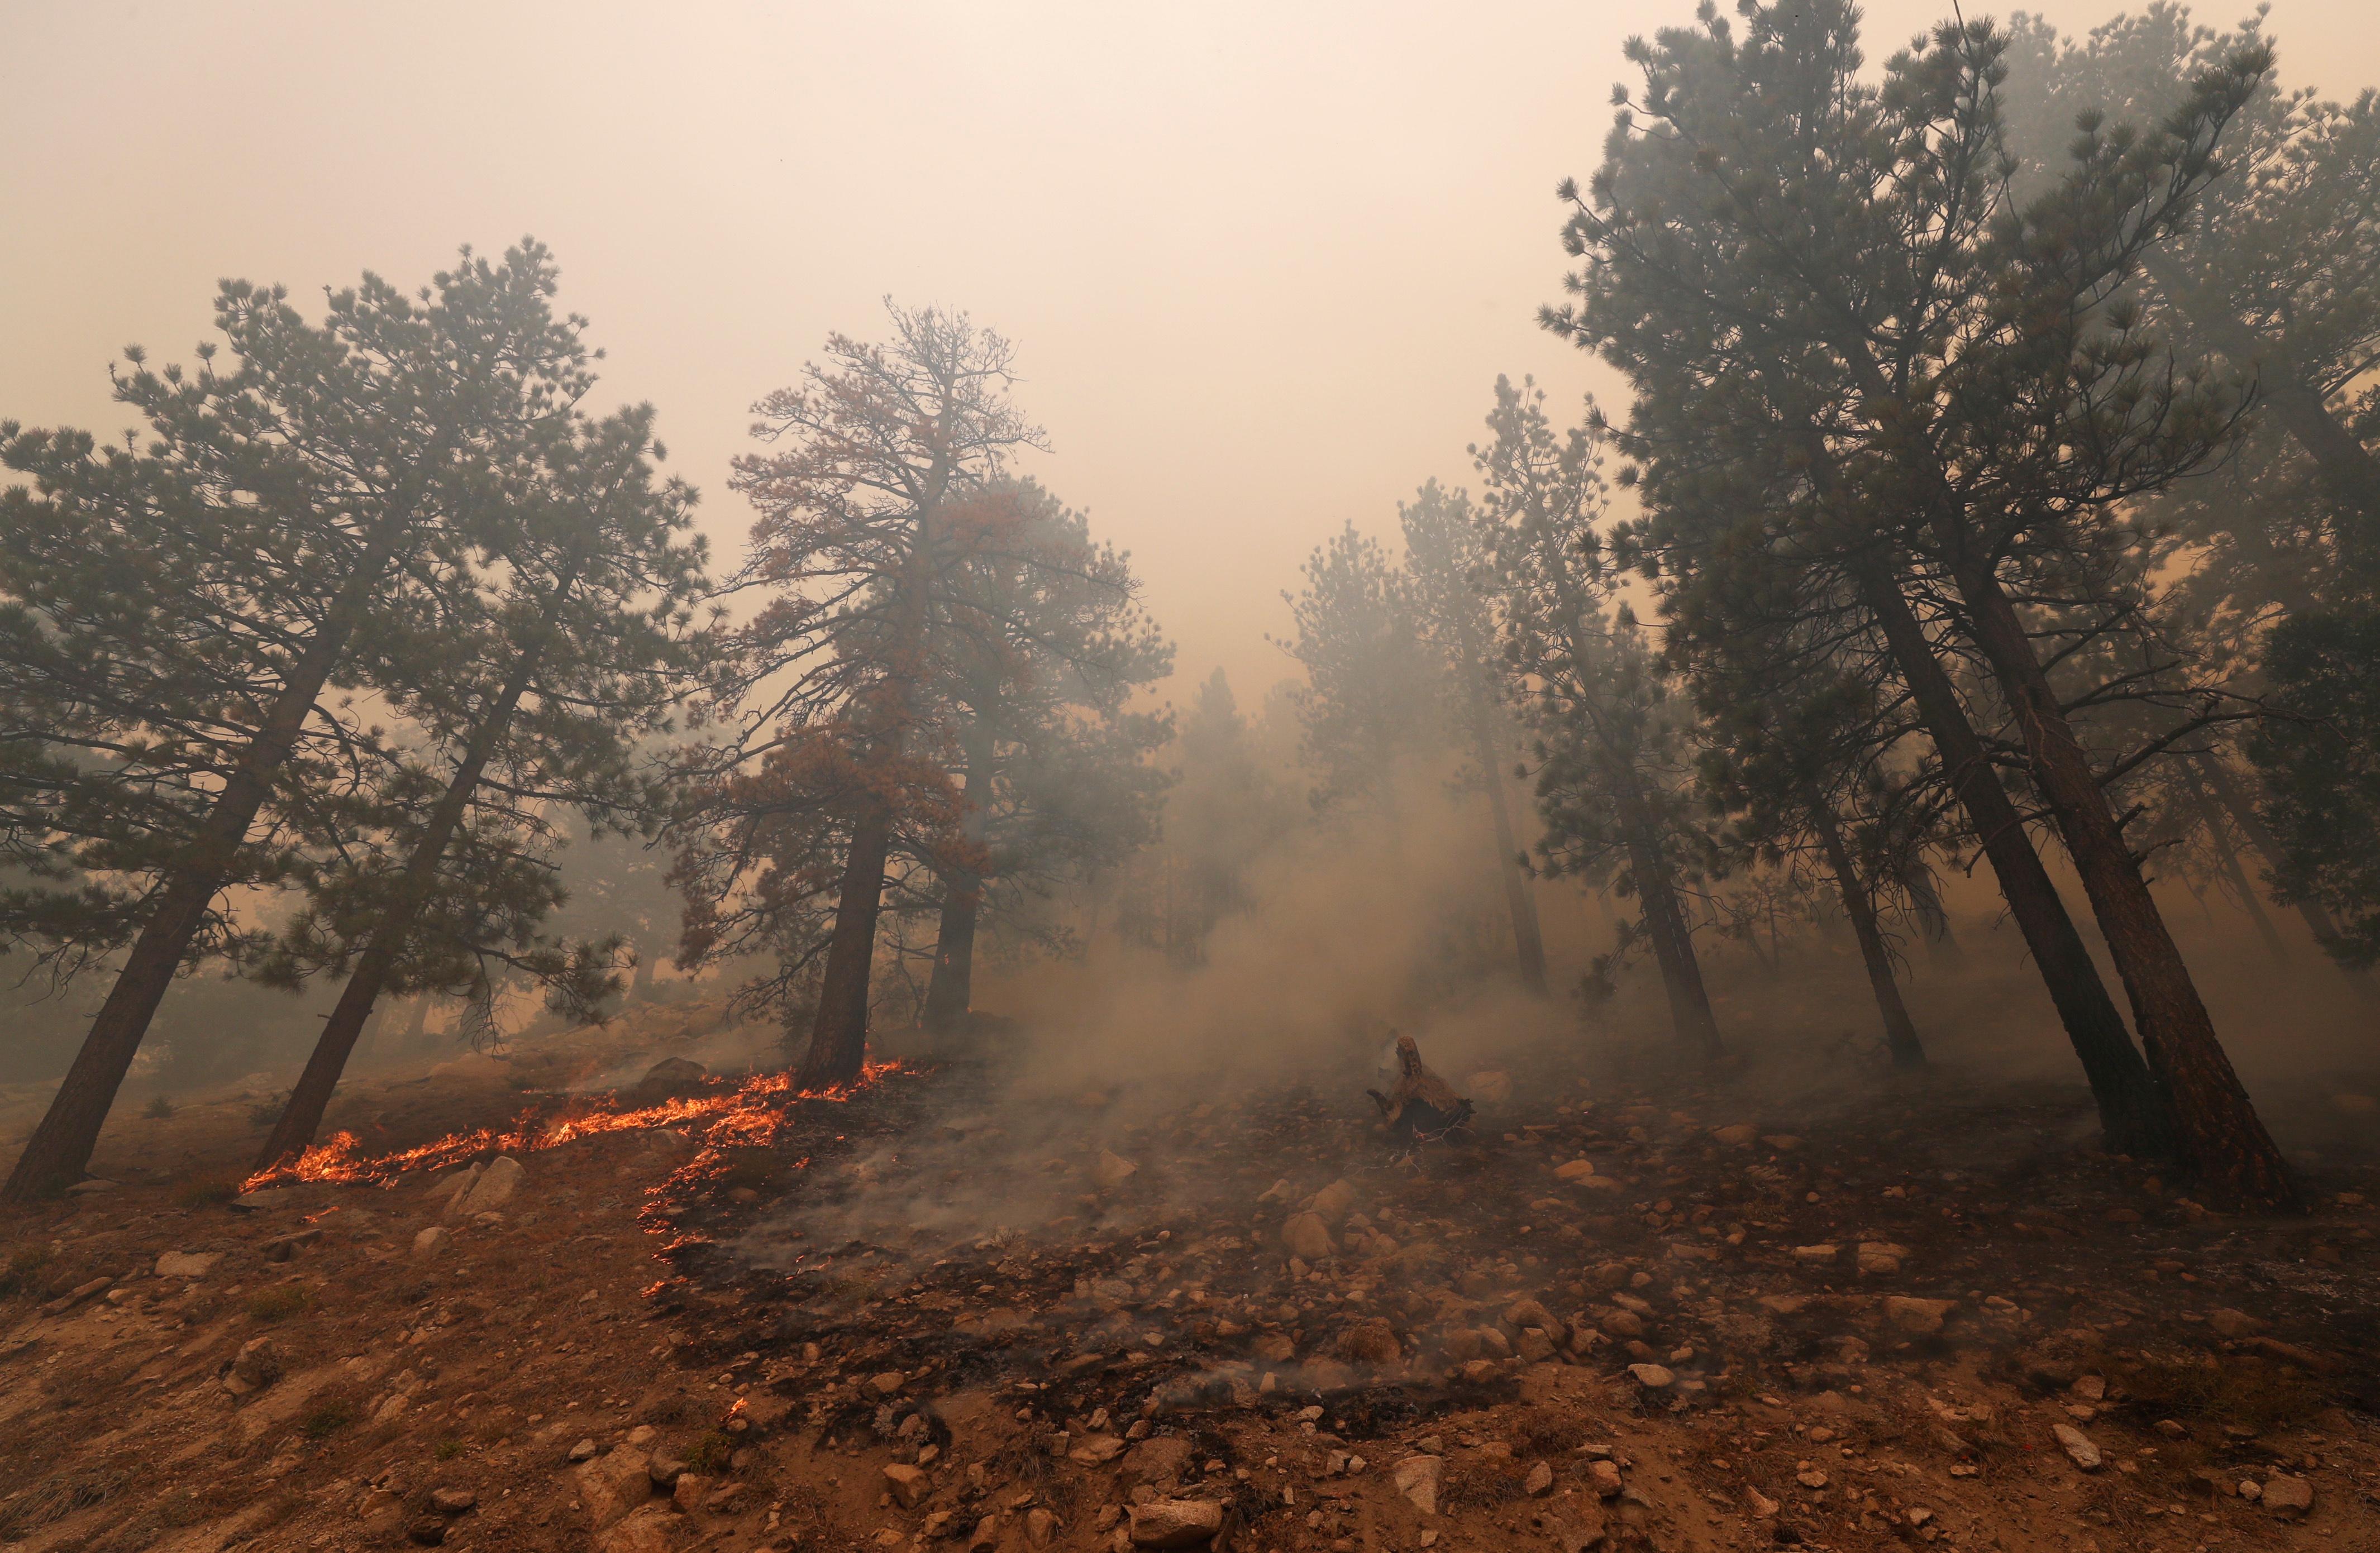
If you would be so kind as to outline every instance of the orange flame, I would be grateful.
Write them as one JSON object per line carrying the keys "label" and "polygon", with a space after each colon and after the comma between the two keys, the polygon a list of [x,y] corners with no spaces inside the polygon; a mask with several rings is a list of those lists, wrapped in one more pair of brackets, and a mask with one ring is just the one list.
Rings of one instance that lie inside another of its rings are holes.
{"label": "orange flame", "polygon": [[859,1077],[850,1085],[795,1091],[788,1073],[758,1074],[735,1089],[674,1099],[631,1110],[596,1112],[549,1122],[535,1112],[526,1112],[506,1129],[481,1128],[376,1158],[360,1157],[357,1137],[344,1131],[306,1150],[295,1161],[255,1173],[242,1182],[243,1192],[292,1182],[375,1183],[390,1188],[405,1173],[444,1167],[489,1151],[516,1154],[545,1149],[597,1134],[699,1124],[700,1152],[670,1178],[674,1183],[702,1172],[730,1148],[765,1146],[774,1140],[791,1103],[807,1098],[841,1102],[903,1066],[896,1061],[866,1063]]}

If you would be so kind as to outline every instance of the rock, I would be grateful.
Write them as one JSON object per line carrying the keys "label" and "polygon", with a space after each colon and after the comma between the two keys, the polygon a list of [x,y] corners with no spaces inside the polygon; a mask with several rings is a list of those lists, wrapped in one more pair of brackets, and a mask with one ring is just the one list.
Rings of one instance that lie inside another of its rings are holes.
{"label": "rock", "polygon": [[1525,1299],[1514,1303],[1505,1309],[1502,1319],[1506,1326],[1516,1331],[1534,1327],[1543,1329],[1559,1342],[1568,1341],[1568,1327],[1539,1300]]}
{"label": "rock", "polygon": [[1898,1272],[1910,1253],[1907,1247],[1889,1242],[1863,1242],[1858,1244],[1855,1254],[1858,1270],[1864,1275],[1887,1275]]}
{"label": "rock", "polygon": [[1513,1093],[1513,1084],[1509,1072],[1502,1070],[1485,1070],[1468,1074],[1465,1082],[1469,1098],[1481,1103],[1502,1103],[1511,1099]]}
{"label": "rock", "polygon": [[432,1517],[423,1517],[413,1522],[407,1528],[407,1538],[418,1545],[432,1547],[443,1545],[447,1534],[446,1523],[442,1520]]}
{"label": "rock", "polygon": [[1532,1497],[1541,1497],[1550,1492],[1554,1483],[1554,1474],[1549,1463],[1540,1461],[1532,1465],[1524,1482],[1524,1492]]}
{"label": "rock", "polygon": [[1336,1248],[1326,1221],[1319,1214],[1309,1211],[1294,1215],[1286,1220],[1281,1231],[1282,1245],[1287,1252],[1310,1263],[1328,1258],[1335,1254]]}
{"label": "rock", "polygon": [[1588,1479],[1597,1496],[1605,1499],[1614,1498],[1621,1493],[1624,1487],[1624,1482],[1619,1468],[1613,1462],[1607,1460],[1597,1460],[1590,1462],[1587,1469]]}
{"label": "rock", "polygon": [[1210,1541],[1222,1530],[1224,1519],[1223,1505],[1213,1501],[1159,1498],[1133,1506],[1130,1511],[1129,1544],[1135,1548],[1175,1549],[1195,1547]]}
{"label": "rock", "polygon": [[906,1383],[906,1377],[900,1371],[886,1371],[872,1376],[867,1383],[869,1389],[882,1396],[889,1396],[901,1390]]}
{"label": "rock", "polygon": [[1055,1518],[1050,1511],[1044,1508],[1036,1507],[1028,1511],[1025,1519],[1028,1546],[1037,1548],[1048,1547],[1052,1540],[1056,1524]]}
{"label": "rock", "polygon": [[2079,1469],[2087,1472],[2097,1470],[2103,1463],[2103,1456],[2097,1446],[2077,1427],[2068,1424],[2053,1425],[2053,1432],[2064,1451]]}
{"label": "rock", "polygon": [[711,1480],[700,1474],[690,1472],[681,1472],[676,1476],[672,1486],[672,1500],[675,1509],[683,1513],[693,1513],[698,1509],[715,1508],[709,1501],[716,1496],[711,1493]]}
{"label": "rock", "polygon": [[1093,1181],[1102,1188],[1114,1189],[1138,1172],[1136,1164],[1105,1148],[1100,1148],[1090,1172]]}
{"label": "rock", "polygon": [[2237,1309],[2226,1307],[2208,1312],[2205,1324],[2220,1336],[2228,1339],[2238,1339],[2251,1334],[2261,1329],[2263,1323],[2255,1317]]}
{"label": "rock", "polygon": [[1395,1365],[1402,1359],[1402,1348],[1393,1327],[1385,1317],[1371,1317],[1354,1323],[1340,1334],[1334,1348],[1337,1356],[1348,1364],[1378,1367]]}
{"label": "rock", "polygon": [[1888,1296],[1883,1303],[1885,1318],[1898,1329],[1914,1336],[1939,1332],[1948,1313],[1955,1307],[1957,1301],[1910,1296]]}
{"label": "rock", "polygon": [[1597,1324],[1603,1332],[1613,1339],[1623,1341],[1642,1338],[1646,1328],[1642,1317],[1633,1312],[1616,1307],[1599,1316]]}
{"label": "rock", "polygon": [[1794,1247],[1790,1253],[1794,1261],[1808,1264],[1830,1263],[1835,1260],[1840,1248],[1836,1244],[1823,1243]]}
{"label": "rock", "polygon": [[66,1292],[40,1306],[42,1315],[54,1316],[63,1314],[83,1301],[109,1288],[115,1280],[110,1277],[101,1276],[74,1286]]}
{"label": "rock", "polygon": [[1746,1500],[1753,1515],[1756,1518],[1764,1519],[1775,1516],[1779,1509],[1779,1502],[1766,1496],[1754,1486],[1747,1485],[1745,1488]]}
{"label": "rock", "polygon": [[639,1095],[659,1098],[698,1091],[709,1077],[709,1071],[702,1063],[682,1057],[672,1057],[654,1063],[634,1087]]}
{"label": "rock", "polygon": [[441,1254],[452,1241],[451,1231],[442,1226],[431,1226],[419,1231],[414,1237],[411,1247],[411,1255],[418,1259],[431,1259]]}
{"label": "rock", "polygon": [[639,1509],[601,1535],[594,1543],[595,1553],[673,1553],[674,1517],[671,1510],[660,1505],[649,1505]]}
{"label": "rock", "polygon": [[983,1515],[977,1523],[966,1544],[968,1553],[993,1553],[1000,1542],[1000,1517],[995,1513]]}
{"label": "rock", "polygon": [[221,1253],[196,1253],[168,1252],[159,1255],[155,1266],[155,1273],[159,1278],[203,1279],[221,1259]]}
{"label": "rock", "polygon": [[1358,1200],[1358,1193],[1351,1183],[1342,1178],[1334,1181],[1316,1194],[1307,1206],[1309,1211],[1319,1216],[1327,1224],[1334,1229],[1343,1224],[1354,1209]]}
{"label": "rock", "polygon": [[1123,1459],[1123,1468],[1126,1478],[1135,1484],[1154,1485],[1170,1478],[1177,1478],[1192,1459],[1193,1451],[1189,1441],[1174,1436],[1152,1436],[1133,1446]]}
{"label": "rock", "polygon": [[567,1455],[567,1461],[574,1464],[591,1460],[600,1450],[594,1438],[587,1438],[579,1440],[573,1446]]}
{"label": "rock", "polygon": [[1676,1380],[1672,1371],[1658,1364],[1638,1363],[1628,1365],[1628,1372],[1639,1385],[1648,1389],[1663,1389],[1671,1387]]}
{"label": "rock", "polygon": [[1558,1179],[1573,1183],[1594,1177],[1597,1171],[1591,1160],[1582,1158],[1572,1159],[1556,1167],[1554,1172]]}
{"label": "rock", "polygon": [[283,1373],[283,1364],[278,1351],[270,1338],[259,1337],[249,1341],[239,1349],[223,1381],[224,1388],[236,1396],[244,1396],[268,1388],[280,1378]]}
{"label": "rock", "polygon": [[475,1163],[464,1169],[446,1172],[432,1179],[425,1195],[431,1201],[452,1203],[458,1193],[466,1191],[479,1180],[484,1170],[483,1164]]}
{"label": "rock", "polygon": [[292,1200],[291,1195],[283,1188],[269,1187],[244,1194],[235,1198],[227,1205],[232,1210],[245,1213],[252,1213],[287,1206]]}
{"label": "rock", "polygon": [[1088,1436],[1067,1452],[1070,1460],[1084,1465],[1102,1465],[1123,1454],[1126,1443],[1115,1435],[1101,1433]]}
{"label": "rock", "polygon": [[1540,1328],[1532,1327],[1524,1329],[1513,1346],[1518,1357],[1529,1364],[1544,1363],[1556,1358],[1557,1345],[1549,1334]]}
{"label": "rock", "polygon": [[477,1181],[468,1190],[458,1193],[448,1210],[449,1219],[468,1218],[477,1214],[499,1209],[513,1197],[526,1173],[519,1162],[509,1156],[501,1156],[489,1163]]}
{"label": "rock", "polygon": [[1400,1460],[1392,1468],[1392,1478],[1398,1491],[1426,1515],[1434,1515],[1437,1511],[1438,1492],[1443,1462],[1436,1455],[1418,1454]]}
{"label": "rock", "polygon": [[2262,1485],[2261,1501],[2265,1507],[2284,1515],[2296,1516],[2307,1513],[2313,1508],[2313,1493],[2312,1485],[2302,1478],[2276,1474],[2267,1478]]}
{"label": "rock", "polygon": [[1752,1123],[1737,1123],[1711,1129],[1710,1136],[1721,1145],[1736,1147],[1747,1147],[1759,1137],[1757,1126]]}
{"label": "rock", "polygon": [[474,1509],[477,1503],[477,1496],[473,1490],[456,1487],[440,1487],[432,1490],[430,1497],[431,1508],[440,1513],[451,1516],[464,1514]]}
{"label": "rock", "polygon": [[575,1469],[577,1494],[591,1522],[600,1529],[624,1518],[650,1498],[650,1458],[633,1446],[623,1444]]}
{"label": "rock", "polygon": [[915,1466],[894,1462],[884,1467],[881,1471],[888,1489],[902,1509],[913,1509],[931,1490],[930,1479],[926,1472]]}
{"label": "rock", "polygon": [[669,1491],[688,1469],[687,1464],[684,1460],[669,1454],[657,1452],[650,1459],[648,1469],[649,1478],[656,1488]]}
{"label": "rock", "polygon": [[115,1182],[93,1177],[78,1183],[65,1189],[68,1195],[85,1196],[110,1194],[120,1189]]}

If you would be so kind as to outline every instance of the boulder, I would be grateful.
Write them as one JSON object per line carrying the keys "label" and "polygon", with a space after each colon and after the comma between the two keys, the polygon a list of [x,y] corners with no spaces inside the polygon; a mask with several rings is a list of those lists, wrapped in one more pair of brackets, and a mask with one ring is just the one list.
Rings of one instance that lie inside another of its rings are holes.
{"label": "boulder", "polygon": [[502,1208],[514,1195],[526,1173],[519,1162],[508,1156],[501,1156],[489,1163],[472,1186],[457,1195],[448,1211],[449,1219],[462,1219]]}
{"label": "boulder", "polygon": [[2310,1511],[2313,1503],[2313,1486],[2302,1478],[2275,1473],[2263,1483],[2261,1501],[2266,1508],[2286,1516],[2301,1516]]}
{"label": "boulder", "polygon": [[1308,1210],[1321,1218],[1327,1224],[1334,1229],[1343,1224],[1354,1211],[1358,1200],[1357,1191],[1352,1183],[1342,1178],[1333,1182],[1316,1194],[1308,1205]]}
{"label": "boulder", "polygon": [[902,1463],[893,1463],[883,1468],[882,1472],[887,1488],[900,1507],[905,1510],[913,1509],[930,1490],[930,1479],[926,1472],[915,1466]]}
{"label": "boulder", "polygon": [[1196,1547],[1211,1542],[1223,1528],[1225,1509],[1220,1503],[1206,1500],[1157,1498],[1131,1507],[1128,1540],[1133,1547],[1159,1549],[1180,1549]]}
{"label": "boulder", "polygon": [[239,1349],[223,1381],[224,1389],[237,1396],[245,1396],[271,1386],[281,1377],[284,1366],[278,1351],[270,1338],[259,1337],[249,1341]]}
{"label": "boulder", "polygon": [[1628,1365],[1628,1372],[1638,1384],[1647,1389],[1665,1389],[1674,1385],[1675,1377],[1672,1371],[1660,1365],[1649,1363],[1638,1363]]}
{"label": "boulder", "polygon": [[650,1505],[638,1509],[598,1536],[594,1544],[595,1553],[673,1553],[675,1518],[668,1507]]}
{"label": "boulder", "polygon": [[1310,1263],[1328,1258],[1335,1254],[1336,1246],[1328,1225],[1321,1215],[1309,1211],[1293,1215],[1285,1221],[1281,1232],[1282,1245],[1287,1252]]}
{"label": "boulder", "polygon": [[652,1488],[647,1454],[625,1443],[575,1469],[577,1495],[592,1523],[600,1529],[623,1520],[650,1498]]}
{"label": "boulder", "polygon": [[1889,1323],[1901,1331],[1913,1335],[1926,1335],[1940,1331],[1945,1317],[1958,1302],[1945,1299],[1930,1299],[1909,1296],[1888,1296],[1884,1302],[1884,1315]]}
{"label": "boulder", "polygon": [[2078,1468],[2085,1472],[2095,1471],[2103,1464],[2103,1456],[2098,1447],[2079,1428],[2068,1424],[2053,1425],[2053,1433],[2066,1454]]}
{"label": "boulder", "polygon": [[431,1226],[419,1231],[412,1241],[411,1255],[418,1259],[429,1259],[441,1254],[452,1240],[452,1231],[442,1226]]}
{"label": "boulder", "polygon": [[1440,1459],[1433,1455],[1418,1454],[1400,1460],[1392,1468],[1392,1479],[1398,1491],[1426,1515],[1434,1515],[1437,1511],[1438,1493],[1442,1465]]}
{"label": "boulder", "polygon": [[1190,1442],[1178,1436],[1151,1436],[1130,1448],[1123,1459],[1123,1470],[1127,1479],[1135,1484],[1153,1485],[1179,1476],[1191,1461],[1193,1450]]}
{"label": "boulder", "polygon": [[203,1279],[221,1259],[220,1253],[200,1253],[168,1252],[159,1255],[155,1266],[155,1273],[159,1278]]}

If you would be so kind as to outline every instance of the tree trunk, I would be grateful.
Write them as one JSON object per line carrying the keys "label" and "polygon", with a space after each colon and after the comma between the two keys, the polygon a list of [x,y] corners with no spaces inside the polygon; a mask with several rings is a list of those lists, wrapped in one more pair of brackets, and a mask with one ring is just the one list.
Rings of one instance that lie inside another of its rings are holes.
{"label": "tree trunk", "polygon": [[1474,689],[1472,710],[1474,738],[1491,809],[1499,876],[1502,884],[1514,940],[1519,971],[1524,987],[1536,997],[1546,997],[1548,991],[1541,927],[1527,880],[1520,867],[1517,842],[1506,783],[1498,752],[1492,710]]}
{"label": "tree trunk", "polygon": [[1632,874],[1645,926],[1662,977],[1677,1037],[1708,1062],[1725,1051],[1691,940],[1691,928],[1681,904],[1659,837],[1633,773],[1623,766],[1618,774],[1621,819],[1626,831]]}
{"label": "tree trunk", "polygon": [[1881,1016],[1888,1049],[1897,1068],[1924,1067],[1927,1060],[1898,987],[1891,957],[1882,936],[1868,888],[1857,872],[1831,807],[1822,799],[1814,798],[1808,806],[1812,824],[1839,887]]}
{"label": "tree trunk", "polygon": [[2266,950],[2277,962],[2287,963],[2290,956],[2258,893],[2241,866],[2220,811],[2207,793],[2192,762],[2186,759],[2180,767],[2196,809],[2220,868],[2248,915]]}
{"label": "tree trunk", "polygon": [[2277,424],[2304,450],[2333,493],[2362,517],[2370,531],[2380,532],[2380,461],[2334,414],[2323,394],[2292,359],[2286,346],[2259,335],[2186,273],[2172,256],[2151,250],[2146,262],[2151,274],[2196,330],[2236,366],[2253,368],[2263,402]]}
{"label": "tree trunk", "polygon": [[2094,773],[2014,609],[1989,568],[1958,552],[1964,535],[1952,521],[1941,520],[1937,533],[1955,557],[1952,573],[1977,644],[1984,651],[2018,721],[2031,769],[2081,876],[2131,1001],[2137,1025],[2169,1098],[2184,1160],[2217,1187],[2243,1201],[2278,1207],[2294,1204],[2297,1195],[2290,1172],[2240,1082]]}
{"label": "tree trunk", "polygon": [[1954,686],[1897,585],[1872,566],[1857,576],[1862,602],[1881,629],[2058,1013],[2089,1081],[2109,1146],[2130,1153],[2162,1154],[2172,1147],[2171,1123],[2164,1096],[2132,1041],[2093,960],[1972,726]]}
{"label": "tree trunk", "polygon": [[[982,878],[970,869],[953,867],[945,875],[935,953],[922,1019],[927,1030],[942,1034],[957,1027],[971,1007],[973,952],[982,893]],[[990,800],[992,749],[979,717],[966,735],[965,789],[968,808],[961,828],[964,840],[978,847],[987,834]]]}
{"label": "tree trunk", "polygon": [[798,1072],[798,1081],[806,1089],[846,1085],[857,1079],[864,1068],[871,970],[892,826],[891,810],[880,800],[871,800],[856,827],[840,885],[834,926],[830,941],[809,1048]]}
{"label": "tree trunk", "polygon": [[411,519],[383,516],[346,582],[298,658],[261,725],[230,774],[181,863],[164,877],[157,901],[51,1105],[20,1155],[0,1195],[0,1202],[22,1204],[63,1190],[81,1178],[118,1089],[160,1003],[178,971],[215,895],[228,883],[247,835],[358,626],[370,608]]}
{"label": "tree trunk", "polygon": [[256,1169],[268,1171],[312,1146],[330,1100],[374,1004],[386,987],[436,878],[441,862],[551,640],[560,609],[576,582],[575,565],[560,577],[535,637],[518,647],[512,673],[471,734],[460,759],[416,841],[395,894],[378,918],[279,1120],[260,1154]]}

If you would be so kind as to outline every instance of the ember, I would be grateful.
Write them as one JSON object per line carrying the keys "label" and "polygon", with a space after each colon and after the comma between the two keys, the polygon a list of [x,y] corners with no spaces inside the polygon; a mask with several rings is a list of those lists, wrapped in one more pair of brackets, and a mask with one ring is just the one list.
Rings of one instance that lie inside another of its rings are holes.
{"label": "ember", "polygon": [[698,1173],[724,1148],[764,1146],[774,1138],[788,1107],[802,1100],[845,1101],[859,1090],[903,1068],[899,1062],[868,1062],[855,1084],[817,1089],[795,1090],[791,1074],[780,1072],[757,1074],[735,1089],[678,1098],[629,1110],[601,1111],[551,1122],[536,1111],[526,1112],[507,1129],[483,1128],[446,1136],[412,1148],[370,1159],[359,1157],[355,1134],[343,1131],[308,1150],[293,1163],[253,1174],[242,1182],[243,1192],[294,1182],[375,1183],[391,1186],[404,1173],[447,1167],[488,1152],[514,1154],[550,1148],[597,1134],[699,1124],[701,1150],[680,1174]]}

